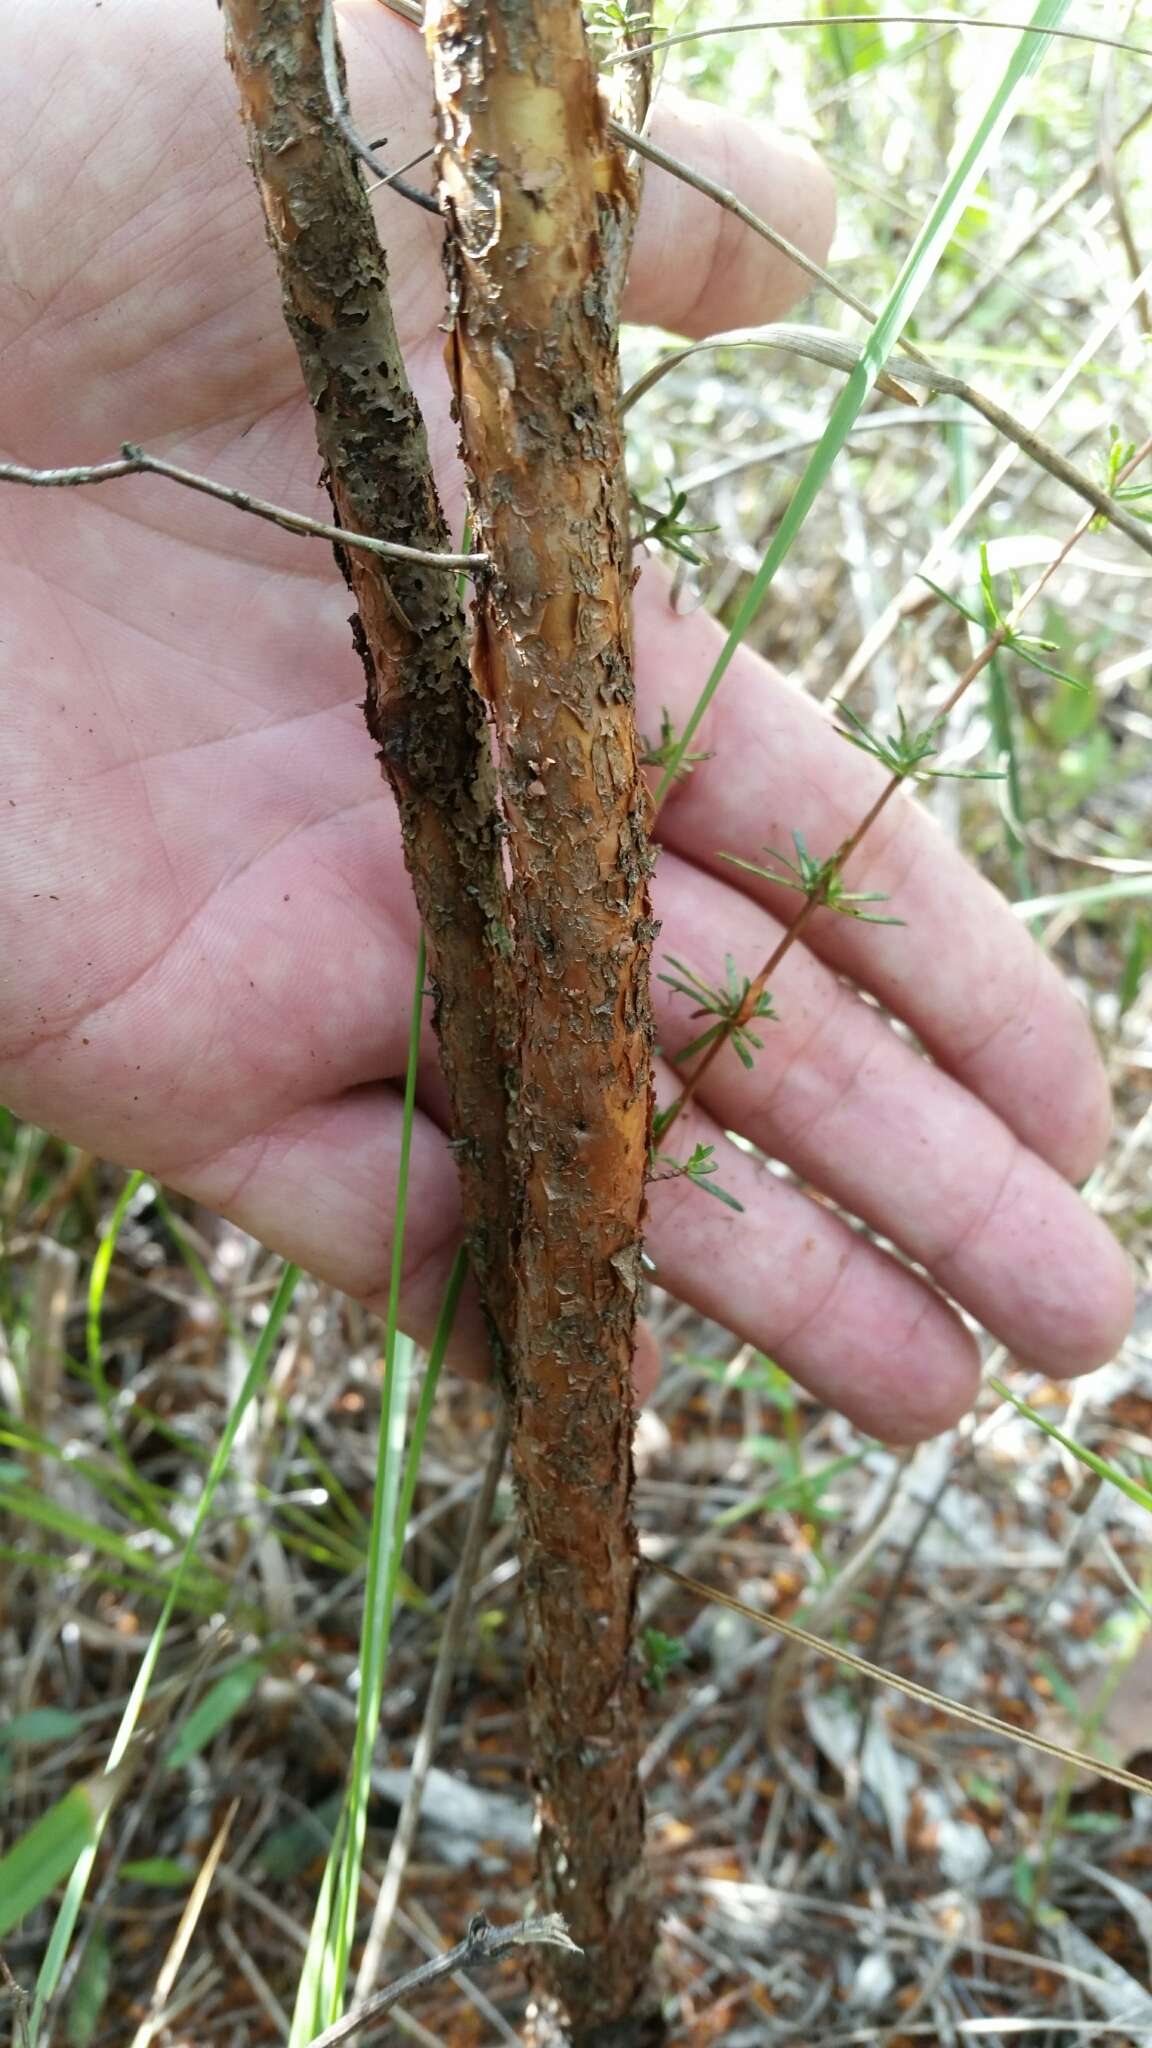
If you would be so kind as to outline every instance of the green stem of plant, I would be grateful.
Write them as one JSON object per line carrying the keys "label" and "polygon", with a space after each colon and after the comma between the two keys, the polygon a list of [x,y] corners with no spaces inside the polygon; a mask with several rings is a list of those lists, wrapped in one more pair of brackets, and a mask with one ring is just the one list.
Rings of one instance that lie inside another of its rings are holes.
{"label": "green stem of plant", "polygon": [[400,1155],[396,1179],[393,1242],[385,1328],[384,1377],[375,1490],[362,1627],[356,1727],[348,1791],[341,1866],[335,1889],[330,1960],[325,1982],[323,2024],[331,2024],[339,2015],[347,1983],[355,1925],[370,1786],[372,1756],[379,1722],[397,1564],[397,1516],[400,1475],[396,1451],[407,1384],[408,1346],[400,1337],[399,1318],[417,1076],[425,994],[426,950],[422,932],[418,948],[411,1012]]}

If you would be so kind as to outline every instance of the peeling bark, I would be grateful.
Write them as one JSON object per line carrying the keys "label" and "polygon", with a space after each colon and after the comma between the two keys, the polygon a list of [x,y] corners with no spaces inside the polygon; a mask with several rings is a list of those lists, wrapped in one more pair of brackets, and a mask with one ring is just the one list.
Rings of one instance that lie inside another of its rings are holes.
{"label": "peeling bark", "polygon": [[481,591],[474,669],[495,713],[509,845],[520,1046],[509,1128],[514,1226],[509,1384],[530,1654],[529,1701],[542,1835],[544,1904],[563,1913],[587,1963],[549,1959],[549,1980],[579,2042],[642,2039],[654,1925],[643,1873],[643,1813],[636,1766],[641,1707],[631,1645],[637,1562],[630,1507],[631,1357],[638,1292],[651,1085],[649,807],[638,762],[633,706],[629,559],[618,413],[617,298],[636,200],[625,161],[609,136],[576,0],[431,0],[427,20],[439,112],[441,197],[449,223],[450,353],[478,541],[493,565]]}
{"label": "peeling bark", "polygon": [[[429,941],[472,1253],[508,1398],[520,1515],[533,1763],[540,1817],[543,1904],[563,1914],[583,1958],[547,1957],[537,2033],[599,2048],[660,2038],[650,1973],[656,1921],[645,1880],[638,1764],[642,1701],[631,1647],[638,1561],[631,1512],[632,1357],[651,1107],[649,813],[634,733],[627,502],[617,404],[616,323],[637,194],[598,97],[577,0],[439,0],[431,20],[454,321],[450,347],[479,543],[489,555],[469,669],[453,577],[429,568],[346,554],[340,563],[357,599],[353,629],[369,680],[365,712],[400,809],[405,851]],[[329,490],[341,525],[434,549],[448,546],[417,408],[404,375],[388,305],[386,268],[358,175],[330,115],[319,52],[322,0],[224,0],[233,63],[285,307],[314,411]],[[488,699],[500,744],[498,791],[483,699]]]}
{"label": "peeling bark", "polygon": [[[337,549],[358,609],[350,624],[368,678],[364,714],[399,808],[405,853],[427,939],[441,1053],[452,1102],[471,1256],[498,1348],[508,1341],[502,1295],[508,1225],[504,1092],[516,1051],[497,793],[485,708],[471,680],[462,609],[453,574]],[[386,262],[357,169],[332,122],[320,55],[321,0],[225,0],[229,50],[268,232],[279,270],[285,319],[295,344],[314,414],[327,487],[340,525],[436,551],[452,546],[436,492],[423,425],[402,361],[388,298]]]}

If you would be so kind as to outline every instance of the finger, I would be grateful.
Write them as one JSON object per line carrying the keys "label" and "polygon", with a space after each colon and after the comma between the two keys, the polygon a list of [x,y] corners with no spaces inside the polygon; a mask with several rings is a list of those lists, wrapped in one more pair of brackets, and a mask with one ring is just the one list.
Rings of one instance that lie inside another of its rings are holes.
{"label": "finger", "polygon": [[[710,1068],[700,1099],[722,1128],[735,1129],[829,1195],[930,1271],[937,1283],[1017,1355],[1041,1361],[1055,1377],[1091,1369],[1114,1355],[1130,1324],[1132,1288],[1127,1262],[1112,1236],[1067,1184],[971,1093],[918,1054],[803,947],[796,946],[782,963],[772,991],[776,1018],[751,1026],[764,1045],[748,1069],[729,1045]],[[767,958],[780,935],[781,925],[736,890],[665,853],[658,874],[655,907],[663,922],[660,946],[715,986],[725,981],[725,954],[739,960]],[[659,1042],[669,1058],[692,1043],[709,1021],[692,1016],[693,1004],[657,978],[654,993]]]}
{"label": "finger", "polygon": [[[820,910],[806,929],[805,942],[838,971],[850,975],[911,1026],[941,1064],[987,1102],[1026,1144],[1071,1178],[1081,1178],[1098,1161],[1111,1125],[1107,1081],[1086,1019],[1070,990],[999,896],[968,864],[917,801],[900,791],[844,870],[849,888],[883,892],[890,900],[873,908],[905,920],[899,928],[879,927]],[[779,887],[724,864],[724,852],[771,866],[766,847],[794,855],[793,834],[799,831],[813,857],[826,858],[856,826],[886,780],[877,764],[835,734],[827,717],[751,651],[741,649],[724,678],[693,746],[712,754],[669,794],[658,823],[661,840],[683,856],[737,884],[787,923],[801,899]],[[676,725],[684,724],[723,641],[722,630],[704,614],[676,617],[664,599],[665,579],[648,569],[642,583],[644,609],[638,636],[641,727],[655,731],[664,706]],[[761,963],[740,962],[741,971],[754,974]]]}
{"label": "finger", "polygon": [[[686,1178],[660,1178],[668,1170],[658,1162],[650,1196],[649,1247],[661,1285],[782,1364],[816,1395],[866,1430],[890,1442],[914,1442],[945,1429],[967,1410],[975,1394],[980,1367],[975,1342],[955,1315],[931,1288],[824,1206],[724,1139],[721,1126],[694,1106],[679,1119],[667,1138],[666,1154],[684,1161],[698,1144],[715,1147],[715,1182],[744,1206],[737,1214]],[[671,1101],[676,1085],[664,1066],[657,1077],[660,1101]]]}
{"label": "finger", "polygon": [[659,1344],[649,1324],[641,1318],[636,1327],[632,1369],[632,1381],[637,1403],[642,1405],[650,1399],[659,1380],[661,1369],[661,1356]]}
{"label": "finger", "polygon": [[[298,1110],[270,1129],[172,1172],[168,1184],[224,1215],[272,1249],[384,1315],[389,1296],[395,1199],[404,1122],[401,1095],[386,1085],[372,1085]],[[412,1126],[399,1325],[425,1347],[435,1328],[463,1228],[454,1163],[440,1130],[418,1109]],[[479,1378],[487,1371],[487,1341],[477,1293],[470,1279],[461,1296],[448,1355],[453,1366]]]}
{"label": "finger", "polygon": [[[394,1222],[393,1197],[399,1171],[403,1116],[399,1094],[385,1086],[372,1086],[298,1112],[270,1132],[247,1139],[199,1165],[178,1171],[173,1186],[226,1216],[273,1249],[384,1315],[388,1304]],[[418,1109],[413,1122],[400,1296],[400,1327],[426,1348],[432,1340],[463,1231],[456,1170],[441,1130]],[[475,1285],[469,1275],[461,1294],[446,1361],[468,1377],[487,1378],[491,1364],[487,1333]],[[651,1329],[638,1325],[632,1373],[638,1400],[648,1397],[659,1375],[659,1352]]]}
{"label": "finger", "polygon": [[[651,1186],[650,1244],[662,1285],[793,1369],[813,1391],[886,1440],[907,1442],[938,1431],[964,1412],[975,1389],[978,1359],[971,1338],[933,1291],[827,1211],[729,1145],[707,1115],[694,1111],[677,1130],[677,1153],[710,1142],[722,1153],[721,1179],[746,1207],[738,1216],[680,1179]],[[391,1228],[386,1192],[395,1185],[402,1119],[399,1098],[388,1088],[371,1087],[290,1117],[281,1126],[174,1177],[176,1187],[233,1219],[256,1237],[379,1311],[386,1306]],[[455,1170],[441,1132],[420,1112],[415,1119],[401,1301],[403,1326],[425,1344],[435,1324],[461,1227]],[[455,1367],[475,1374],[483,1370],[486,1354],[482,1316],[469,1282],[448,1356]],[[648,1331],[639,1340],[638,1375],[650,1382],[656,1362]],[[674,1084],[664,1068],[660,1088],[668,1100]]]}
{"label": "finger", "polygon": [[[694,337],[780,318],[811,286],[804,272],[735,216],[667,172],[648,165],[644,173],[644,194],[625,307],[628,318]],[[651,133],[659,147],[729,189],[779,233],[819,264],[826,260],[835,222],[835,189],[831,178],[815,158],[724,108],[694,101],[662,89],[654,105]]]}
{"label": "finger", "polygon": [[416,946],[416,915],[403,870],[394,813],[354,713],[340,707],[233,731],[224,746],[178,731],[179,692],[159,692],[156,722],[143,713],[124,734],[120,721],[89,716],[79,680],[68,709],[67,729],[93,730],[85,763],[69,780],[66,804],[50,757],[60,727],[49,719],[42,735],[27,729],[29,764],[14,756],[16,808],[2,811],[13,852],[3,930],[13,971],[0,986],[0,1094],[18,1114],[65,1129],[74,1141],[110,1157],[144,1161],[164,1177],[243,1131],[259,1134],[311,1100],[404,1072]]}
{"label": "finger", "polygon": [[[662,169],[645,166],[642,206],[626,298],[626,317],[693,336],[778,318],[811,286],[803,271],[717,203]],[[781,234],[820,264],[827,256],[835,221],[835,188],[830,176],[812,155],[724,108],[696,101],[662,88],[654,104],[650,134],[659,147],[730,190]],[[391,160],[402,162],[430,138],[428,65],[420,35],[374,3],[342,9],[342,22],[350,58],[354,106],[372,126],[373,114],[387,121]],[[393,287],[402,332],[432,326],[441,317],[439,266],[429,263],[423,273],[407,267]],[[438,228],[428,217],[398,218],[394,195],[380,219],[391,248],[398,235],[428,250]]]}

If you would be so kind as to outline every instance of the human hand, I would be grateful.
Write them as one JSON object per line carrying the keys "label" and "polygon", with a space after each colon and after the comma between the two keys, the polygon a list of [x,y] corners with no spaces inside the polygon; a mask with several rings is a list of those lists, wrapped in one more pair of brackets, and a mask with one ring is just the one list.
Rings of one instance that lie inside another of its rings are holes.
{"label": "human hand", "polygon": [[[148,478],[83,494],[0,492],[8,775],[0,809],[0,1096],[18,1112],[107,1157],[144,1167],[358,1297],[383,1300],[417,927],[393,812],[363,729],[344,590],[327,551]],[[1108,1131],[1108,1095],[1086,1022],[1071,995],[1004,905],[911,802],[893,804],[848,872],[850,883],[886,891],[905,926],[890,931],[818,914],[772,984],[778,1020],[751,1075],[727,1049],[677,1131],[676,1152],[715,1142],[739,1216],[675,1179],[652,1186],[649,1243],[662,1283],[779,1359],[820,1395],[884,1438],[909,1441],[947,1425],[971,1402],[978,1370],[974,1343],[936,1291],[806,1193],[721,1141],[734,1128],[896,1245],[1017,1353],[1061,1376],[1107,1358],[1127,1327],[1130,1288],[1120,1251],[1068,1184],[1096,1162]],[[9,25],[0,173],[7,201],[0,437],[7,458],[46,465],[106,458],[123,440],[322,517],[312,424],[285,329],[214,11],[143,0],[21,0]],[[750,974],[768,954],[796,899],[721,861],[802,835],[817,853],[838,844],[876,793],[875,765],[833,736],[826,719],[751,653],[735,660],[698,742],[714,754],[665,803],[655,897],[665,950],[717,980],[727,952]],[[796,274],[703,199],[652,173],[634,265],[630,315],[693,334],[777,316],[795,294]],[[394,308],[454,524],[461,500],[443,367],[438,223],[388,193],[376,202],[392,265]],[[811,252],[823,255],[832,209],[824,175],[727,117],[681,106],[665,116],[664,145],[714,170]],[[416,1336],[429,1335],[461,1223],[432,1042],[426,1044],[414,1145],[402,1319]],[[421,146],[429,95],[421,40],[372,0],[341,10],[360,122],[399,164]],[[709,619],[674,617],[659,573],[646,570],[636,595],[640,727],[683,722],[719,644]],[[665,1063],[701,1027],[659,981],[653,991]],[[839,977],[871,990],[931,1050],[930,1065]],[[457,1362],[483,1358],[482,1327],[473,1301],[457,1325]]]}

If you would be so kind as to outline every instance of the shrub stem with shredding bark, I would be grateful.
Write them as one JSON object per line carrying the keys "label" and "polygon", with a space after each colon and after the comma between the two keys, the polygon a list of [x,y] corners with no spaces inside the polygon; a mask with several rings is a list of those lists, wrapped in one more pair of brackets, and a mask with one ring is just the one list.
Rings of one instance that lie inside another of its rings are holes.
{"label": "shrub stem with shredding bark", "polygon": [[[547,1950],[537,2032],[585,2044],[639,2042],[659,2033],[650,1975],[655,1919],[645,1880],[639,1779],[640,1683],[631,1645],[638,1565],[631,1511],[631,1368],[651,1113],[649,818],[633,718],[629,554],[616,355],[617,308],[637,195],[623,153],[610,136],[576,0],[535,0],[527,7],[467,1],[435,8],[429,26],[440,120],[440,192],[448,230],[452,325],[449,352],[472,487],[474,532],[487,557],[470,668],[458,600],[442,570],[344,549],[338,556],[358,606],[352,629],[368,675],[366,716],[398,803],[409,870],[426,927],[471,1250],[508,1402],[521,1524],[530,1728],[540,1820],[542,1905],[562,1914],[582,1957]],[[230,46],[255,173],[339,525],[438,552],[450,546],[389,311],[386,265],[325,74],[326,0],[225,0]],[[484,698],[499,740],[498,783]]]}
{"label": "shrub stem with shredding bark", "polygon": [[577,2040],[643,2039],[653,1922],[643,1871],[643,1819],[638,1774],[640,1685],[631,1647],[638,1561],[631,1517],[631,1359],[638,1291],[651,1092],[649,813],[634,723],[628,538],[618,403],[618,296],[637,198],[623,152],[610,133],[576,0],[432,0],[427,19],[440,127],[440,193],[449,229],[450,362],[472,495],[474,536],[491,564],[481,589],[473,670],[494,711],[507,825],[520,1049],[508,1133],[514,1224],[511,1340],[507,1363],[512,1459],[521,1513],[533,1759],[541,1817],[543,1904],[561,1913],[588,1963],[549,1957],[550,1990]]}

